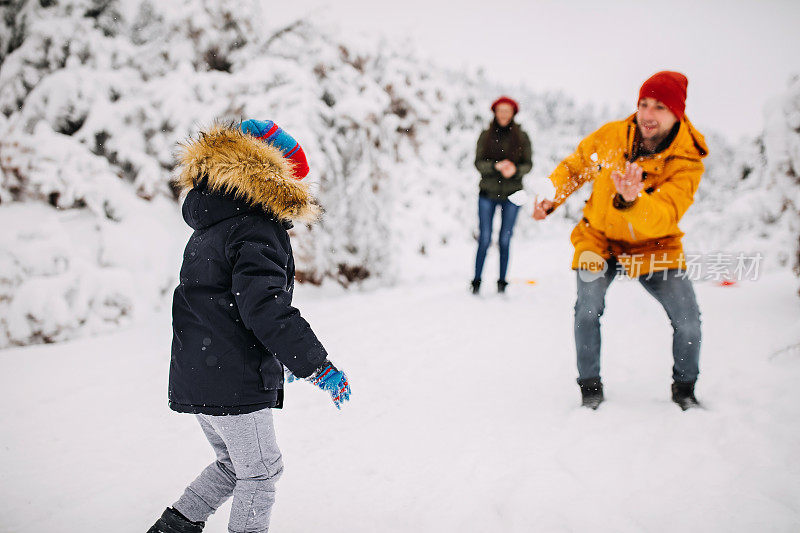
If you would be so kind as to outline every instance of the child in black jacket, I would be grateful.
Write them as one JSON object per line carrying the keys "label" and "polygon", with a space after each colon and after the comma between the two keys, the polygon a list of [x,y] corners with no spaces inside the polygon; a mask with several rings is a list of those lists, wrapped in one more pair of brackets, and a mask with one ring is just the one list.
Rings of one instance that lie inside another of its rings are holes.
{"label": "child in black jacket", "polygon": [[217,456],[172,507],[168,508],[148,533],[194,533],[202,531],[205,520],[232,494],[234,499],[229,524],[229,532],[267,532],[277,479],[282,473],[281,454],[276,445],[271,409],[283,406],[284,367],[295,376],[307,379],[330,394],[337,408],[350,397],[347,377],[327,360],[327,352],[292,303],[295,269],[288,231],[294,221],[313,222],[319,211],[302,179],[309,171],[303,150],[295,140],[271,121],[246,120],[239,126],[216,126],[182,146],[179,186],[187,192],[182,215],[194,231],[186,247],[178,285],[173,298],[173,338],[169,385],[169,405],[175,411],[195,414]]}

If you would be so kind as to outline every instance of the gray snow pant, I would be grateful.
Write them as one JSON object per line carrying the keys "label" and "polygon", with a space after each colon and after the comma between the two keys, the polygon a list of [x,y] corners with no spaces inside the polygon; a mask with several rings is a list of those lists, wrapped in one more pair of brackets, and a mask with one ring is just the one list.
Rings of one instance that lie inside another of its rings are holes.
{"label": "gray snow pant", "polygon": [[[673,269],[639,277],[638,281],[664,308],[673,328],[673,379],[677,382],[694,382],[698,377],[701,340],[701,318],[692,284],[682,271]],[[618,273],[618,263],[611,259],[604,274],[589,274],[585,271],[578,271],[577,282],[577,300],[575,306],[574,332],[576,345],[579,380],[600,377],[600,350],[601,346],[600,319],[604,312],[606,291]],[[638,347],[632,346],[631,350],[634,354]]]}
{"label": "gray snow pant", "polygon": [[276,442],[271,408],[247,414],[224,416],[196,415],[202,429],[216,454],[217,460],[208,466],[188,487],[173,507],[191,521],[204,521],[233,494],[233,500],[228,529],[229,533],[263,533],[268,531],[271,511],[275,498],[275,485],[283,470],[282,457]]}

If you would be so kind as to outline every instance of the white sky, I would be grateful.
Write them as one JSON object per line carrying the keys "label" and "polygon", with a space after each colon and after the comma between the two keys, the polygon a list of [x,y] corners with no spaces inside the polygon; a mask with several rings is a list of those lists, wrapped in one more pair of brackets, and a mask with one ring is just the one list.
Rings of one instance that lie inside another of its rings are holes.
{"label": "white sky", "polygon": [[483,65],[490,76],[511,86],[520,81],[537,90],[564,90],[579,101],[610,105],[629,104],[632,112],[641,82],[658,70],[681,70],[689,79],[687,114],[697,127],[714,129],[734,140],[743,135],[756,135],[762,127],[762,111],[767,99],[783,91],[791,74],[800,72],[800,0],[693,0],[618,0],[614,1],[496,0],[449,2],[439,0],[335,0],[295,0],[267,10],[271,19],[287,19],[313,13],[351,32],[411,39],[419,50],[452,67]]}

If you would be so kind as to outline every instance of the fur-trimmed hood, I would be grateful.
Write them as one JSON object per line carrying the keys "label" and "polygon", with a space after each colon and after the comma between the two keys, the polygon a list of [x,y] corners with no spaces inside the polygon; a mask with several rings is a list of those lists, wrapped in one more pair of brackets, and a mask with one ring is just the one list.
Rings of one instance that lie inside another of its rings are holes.
{"label": "fur-trimmed hood", "polygon": [[307,184],[293,177],[291,164],[278,148],[241,132],[235,125],[219,125],[199,134],[198,138],[181,143],[179,154],[179,174],[175,180],[183,195],[204,181],[207,190],[233,196],[251,206],[263,208],[278,219],[311,224],[318,219],[321,211],[309,191]]}

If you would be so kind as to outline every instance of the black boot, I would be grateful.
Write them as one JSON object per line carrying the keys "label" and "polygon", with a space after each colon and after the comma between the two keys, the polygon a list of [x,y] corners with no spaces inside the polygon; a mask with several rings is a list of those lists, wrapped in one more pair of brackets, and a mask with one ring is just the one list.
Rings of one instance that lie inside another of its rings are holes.
{"label": "black boot", "polygon": [[695,382],[674,382],[672,385],[672,401],[676,403],[684,411],[689,410],[687,409],[701,407],[694,394],[694,390]]}
{"label": "black boot", "polygon": [[481,280],[479,279],[474,279],[471,283],[471,288],[472,294],[476,295],[480,293],[479,292],[481,284]]}
{"label": "black boot", "polygon": [[170,507],[165,510],[162,515],[153,526],[149,529],[147,533],[201,533],[205,524],[202,522],[191,522],[176,510]]}
{"label": "black boot", "polygon": [[600,403],[604,401],[603,387],[600,377],[596,378],[582,379],[577,380],[581,390],[582,400],[582,406],[595,410],[599,407]]}
{"label": "black boot", "polygon": [[505,293],[507,285],[509,283],[504,280],[498,280],[497,285],[498,294],[499,293]]}

